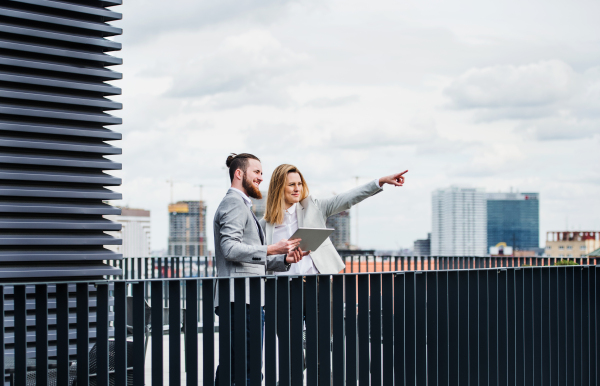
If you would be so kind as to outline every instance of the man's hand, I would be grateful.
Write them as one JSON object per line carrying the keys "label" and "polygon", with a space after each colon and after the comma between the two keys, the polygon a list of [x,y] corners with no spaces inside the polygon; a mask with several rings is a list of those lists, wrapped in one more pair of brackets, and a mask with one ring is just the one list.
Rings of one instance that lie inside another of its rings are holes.
{"label": "man's hand", "polygon": [[303,252],[301,248],[299,248],[289,253],[286,258],[285,261],[287,264],[291,264],[299,262],[302,258],[310,253],[310,251]]}
{"label": "man's hand", "polygon": [[275,244],[269,245],[267,251],[267,255],[283,254],[287,255],[295,249],[300,244],[301,239],[294,239],[292,240],[284,239]]}
{"label": "man's hand", "polygon": [[396,186],[403,186],[404,180],[406,179],[402,176],[409,170],[404,171],[404,172],[384,177],[379,178],[379,185],[381,188],[384,184],[388,184]]}

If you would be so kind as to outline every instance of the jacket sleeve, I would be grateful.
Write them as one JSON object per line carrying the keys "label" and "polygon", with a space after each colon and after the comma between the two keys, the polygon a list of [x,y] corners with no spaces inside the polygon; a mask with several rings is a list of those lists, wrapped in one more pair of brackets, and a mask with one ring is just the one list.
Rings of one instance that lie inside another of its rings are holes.
{"label": "jacket sleeve", "polygon": [[325,199],[314,199],[314,201],[326,218],[343,211],[349,209],[354,205],[359,203],[365,199],[379,193],[383,190],[379,185],[376,179],[364,185],[355,188],[335,196]]}
{"label": "jacket sleeve", "polygon": [[242,215],[247,208],[242,208],[241,205],[234,205],[223,211],[219,219],[220,231],[220,247],[225,259],[229,261],[241,262],[257,264],[265,264],[267,260],[267,245],[250,245],[243,242],[243,233],[245,226],[246,216]]}

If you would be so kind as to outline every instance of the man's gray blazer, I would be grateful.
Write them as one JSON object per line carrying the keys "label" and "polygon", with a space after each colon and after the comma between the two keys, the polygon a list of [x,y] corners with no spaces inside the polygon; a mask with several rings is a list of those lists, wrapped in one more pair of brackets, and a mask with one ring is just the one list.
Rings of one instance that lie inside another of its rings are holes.
{"label": "man's gray blazer", "polygon": [[[267,256],[267,249],[266,238],[261,227],[259,232],[258,221],[253,213],[239,193],[232,190],[229,190],[217,209],[214,220],[215,259],[218,277],[255,276],[266,275],[266,270],[273,271],[285,271],[290,268],[285,263],[286,255],[273,255]],[[230,300],[234,302],[233,281],[230,281]],[[246,280],[246,299],[249,304],[249,286]],[[215,289],[215,306],[218,306],[218,293]]]}

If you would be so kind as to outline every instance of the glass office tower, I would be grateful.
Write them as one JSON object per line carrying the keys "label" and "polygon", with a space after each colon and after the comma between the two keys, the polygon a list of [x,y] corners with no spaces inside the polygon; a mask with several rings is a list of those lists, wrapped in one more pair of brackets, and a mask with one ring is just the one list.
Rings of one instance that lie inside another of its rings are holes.
{"label": "glass office tower", "polygon": [[505,242],[508,246],[512,246],[516,250],[534,250],[539,248],[539,193],[487,193],[487,230],[488,248],[496,245],[501,242]]}

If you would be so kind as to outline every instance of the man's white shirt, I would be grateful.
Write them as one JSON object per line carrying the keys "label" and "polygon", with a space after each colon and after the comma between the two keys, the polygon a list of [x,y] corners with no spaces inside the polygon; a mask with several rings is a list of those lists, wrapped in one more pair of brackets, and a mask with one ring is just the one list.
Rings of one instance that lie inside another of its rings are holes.
{"label": "man's white shirt", "polygon": [[[284,212],[284,220],[282,224],[274,226],[272,243],[274,244],[281,240],[290,238],[298,228],[297,211],[297,204],[295,203]],[[318,274],[319,272],[316,268],[309,253],[308,255],[303,257],[298,263],[292,263],[288,272],[274,272],[275,275],[303,275]]]}

